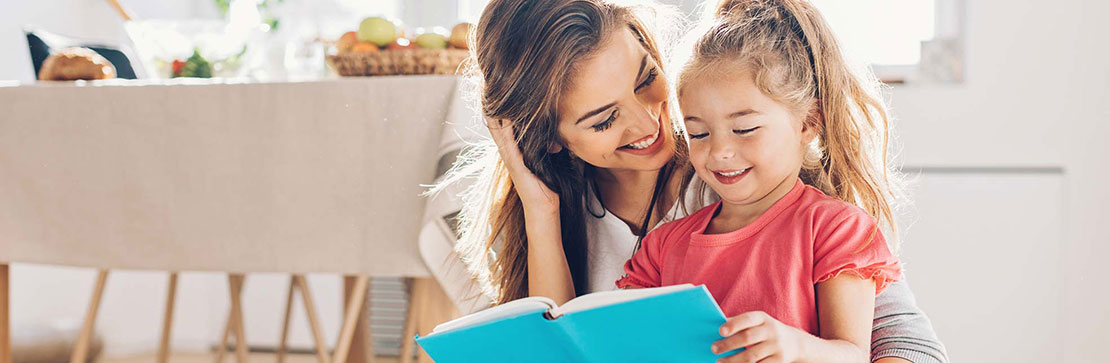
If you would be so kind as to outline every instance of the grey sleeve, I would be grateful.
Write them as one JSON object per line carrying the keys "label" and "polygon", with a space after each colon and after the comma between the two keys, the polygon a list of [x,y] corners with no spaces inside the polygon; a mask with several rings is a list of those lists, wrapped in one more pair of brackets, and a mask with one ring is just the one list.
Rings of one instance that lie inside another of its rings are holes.
{"label": "grey sleeve", "polygon": [[928,318],[917,305],[914,296],[904,279],[888,286],[876,299],[874,319],[872,331],[871,358],[873,362],[881,358],[894,357],[905,359],[915,363],[947,363],[948,359],[944,346],[938,339]]}

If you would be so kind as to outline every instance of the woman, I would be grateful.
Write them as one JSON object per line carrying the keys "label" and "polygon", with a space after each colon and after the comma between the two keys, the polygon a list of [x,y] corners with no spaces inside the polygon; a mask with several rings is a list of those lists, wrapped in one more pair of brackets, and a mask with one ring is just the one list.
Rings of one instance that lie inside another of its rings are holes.
{"label": "woman", "polygon": [[[465,206],[460,214],[460,240],[455,248],[485,294],[498,303],[535,295],[546,296],[561,304],[580,294],[613,289],[624,265],[647,230],[692,211],[710,201],[703,188],[691,187],[694,177],[685,158],[685,143],[673,123],[675,119],[673,93],[667,83],[659,43],[648,25],[666,19],[648,7],[626,7],[599,0],[493,0],[485,8],[473,39],[480,83],[481,108],[496,144],[479,145],[452,173],[446,183],[474,176],[473,186],[463,196]],[[904,283],[897,283],[877,298],[872,343],[872,359],[881,362],[946,362],[943,348]]]}

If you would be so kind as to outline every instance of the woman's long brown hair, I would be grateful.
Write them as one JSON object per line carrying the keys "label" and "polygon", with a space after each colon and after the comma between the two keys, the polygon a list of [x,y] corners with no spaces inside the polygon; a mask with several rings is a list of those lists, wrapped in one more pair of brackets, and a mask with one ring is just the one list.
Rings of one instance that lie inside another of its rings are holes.
{"label": "woman's long brown hair", "polygon": [[[556,153],[549,152],[550,143],[558,140],[557,105],[579,63],[593,54],[615,31],[630,30],[660,65],[664,63],[654,35],[642,19],[652,8],[626,7],[599,0],[493,0],[485,8],[471,40],[474,64],[470,72],[474,75],[482,114],[488,118],[510,120],[526,166],[553,191],[559,195],[562,243],[577,294],[588,292],[586,204],[593,167],[572,156],[566,148]],[[484,293],[501,303],[528,296],[527,242],[523,206],[494,144],[488,142],[470,147],[440,186],[465,180],[471,186],[461,195],[464,207],[459,214],[459,237],[455,249]],[[672,168],[678,163],[673,160],[664,169]]]}

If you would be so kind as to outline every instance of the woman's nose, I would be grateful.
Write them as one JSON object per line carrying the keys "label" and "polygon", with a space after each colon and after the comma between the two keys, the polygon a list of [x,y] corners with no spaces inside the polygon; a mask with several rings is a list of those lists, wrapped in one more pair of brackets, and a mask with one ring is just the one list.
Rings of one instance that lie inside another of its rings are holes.
{"label": "woman's nose", "polygon": [[642,107],[635,107],[635,108],[630,116],[631,125],[628,129],[628,132],[634,136],[647,136],[655,133],[660,127],[658,123],[656,113],[655,113],[645,105]]}

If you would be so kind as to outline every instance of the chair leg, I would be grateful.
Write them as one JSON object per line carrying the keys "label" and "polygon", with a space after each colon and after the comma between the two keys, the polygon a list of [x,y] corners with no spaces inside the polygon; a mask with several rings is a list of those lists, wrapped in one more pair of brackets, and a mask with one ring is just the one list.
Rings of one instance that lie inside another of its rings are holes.
{"label": "chair leg", "polygon": [[0,363],[12,363],[11,339],[9,301],[9,294],[10,290],[9,286],[9,265],[5,263],[0,263]]}
{"label": "chair leg", "polygon": [[71,363],[82,363],[86,362],[89,347],[95,324],[95,320],[106,283],[108,272],[106,268],[99,271],[82,330],[78,338],[75,349],[71,356]]}
{"label": "chair leg", "polygon": [[294,296],[297,286],[295,282],[295,275],[291,276],[287,294],[286,304],[282,326],[282,328],[276,353],[277,357],[277,363],[283,363],[285,358],[287,338],[288,334],[291,317]]}
{"label": "chair leg", "polygon": [[247,341],[243,322],[244,318],[241,301],[241,295],[245,278],[244,274],[231,274],[231,309],[233,318],[232,322],[236,335],[236,359],[238,363],[248,363],[248,358]]}
{"label": "chair leg", "polygon": [[416,333],[416,328],[419,317],[418,311],[423,310],[424,295],[422,286],[423,280],[420,278],[407,278],[409,294],[409,304],[404,327],[401,338],[400,363],[412,363],[413,353],[415,342],[413,338]]}
{"label": "chair leg", "polygon": [[353,338],[356,326],[365,301],[367,290],[369,277],[365,275],[358,275],[352,287],[352,292],[346,305],[347,307],[342,327],[334,357],[332,361],[336,363],[341,363],[346,362]]}
{"label": "chair leg", "polygon": [[317,352],[317,356],[320,363],[329,363],[329,358],[327,354],[327,343],[321,328],[311,293],[304,275],[294,275],[293,280],[297,285],[301,294],[315,342]]}
{"label": "chair leg", "polygon": [[225,325],[219,345],[217,349],[216,354],[215,363],[222,363],[224,355],[227,349],[228,342],[230,334],[232,330],[232,316],[229,314],[228,318],[225,323]]}
{"label": "chair leg", "polygon": [[[231,333],[237,332],[235,322],[240,321],[239,312],[234,308],[237,297],[241,296],[243,275],[239,274],[229,274],[228,277],[231,300],[228,318],[225,325],[219,345],[216,352],[215,363],[222,363],[224,355],[226,351]],[[241,345],[245,348],[245,344],[244,339],[239,338],[237,334],[236,346],[237,352]]]}
{"label": "chair leg", "polygon": [[[422,280],[421,287],[422,301],[417,312],[418,316],[417,332],[423,336],[429,334],[433,330],[436,325],[450,320],[458,316],[459,314],[453,303],[440,286],[434,279],[429,277]],[[423,363],[433,363],[432,359],[421,349],[418,358],[418,362]]]}
{"label": "chair leg", "polygon": [[178,272],[171,272],[169,276],[163,326],[161,341],[158,352],[157,363],[168,363],[173,315],[177,285]]}

